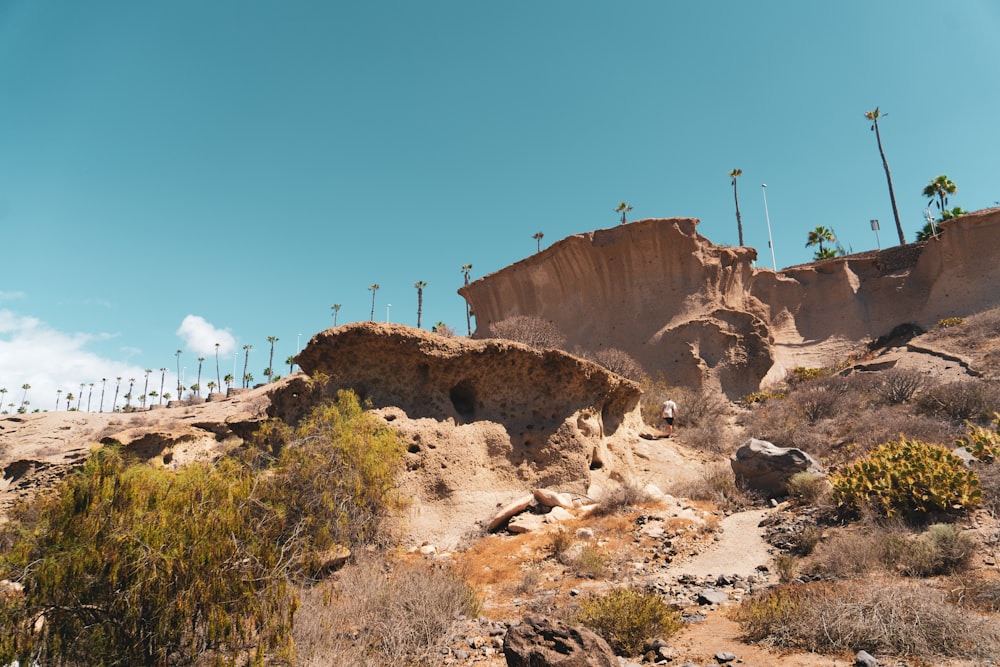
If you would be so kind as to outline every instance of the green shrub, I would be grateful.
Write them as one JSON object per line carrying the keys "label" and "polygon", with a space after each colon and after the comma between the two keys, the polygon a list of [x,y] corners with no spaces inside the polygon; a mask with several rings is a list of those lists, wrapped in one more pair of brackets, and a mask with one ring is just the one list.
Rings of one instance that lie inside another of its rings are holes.
{"label": "green shrub", "polygon": [[645,644],[652,639],[669,637],[681,628],[679,613],[671,609],[656,592],[631,587],[613,589],[605,594],[592,596],[582,602],[576,620],[604,638],[618,655],[634,656],[640,654]]}
{"label": "green shrub", "polygon": [[741,401],[746,405],[750,405],[762,403],[773,400],[784,400],[787,396],[786,392],[774,391],[762,391],[760,392],[754,392],[745,396]]}
{"label": "green shrub", "polygon": [[831,479],[836,506],[849,513],[858,513],[869,506],[886,516],[901,516],[907,519],[921,519],[932,513],[945,513],[975,507],[981,500],[978,478],[974,472],[966,469],[962,461],[942,446],[902,438],[897,442],[886,443],[871,451],[867,457],[845,468]]}
{"label": "green shrub", "polygon": [[[25,595],[7,600],[0,616],[0,665],[19,660],[21,664],[186,665],[207,654],[234,660],[250,655],[257,663],[266,651],[290,650],[295,597],[283,572],[290,564],[277,537],[281,531],[280,517],[263,504],[251,470],[230,459],[214,465],[194,463],[176,473],[139,464],[130,466],[118,448],[96,450],[82,469],[67,478],[55,493],[23,512],[9,529],[17,531],[0,563],[0,577],[23,581]],[[45,618],[45,632],[36,634],[31,628],[42,614]]]}
{"label": "green shrub", "polygon": [[939,328],[948,328],[964,324],[965,319],[961,317],[948,317],[950,318],[945,318],[938,321],[936,326]]}
{"label": "green shrub", "polygon": [[985,463],[994,463],[1000,456],[1000,419],[1000,413],[994,413],[993,430],[975,425],[967,421],[966,425],[968,430],[967,435],[956,441],[956,446],[963,446],[979,461]]}
{"label": "green shrub", "polygon": [[816,380],[829,374],[826,369],[820,368],[794,367],[786,379],[788,383],[793,385]]}

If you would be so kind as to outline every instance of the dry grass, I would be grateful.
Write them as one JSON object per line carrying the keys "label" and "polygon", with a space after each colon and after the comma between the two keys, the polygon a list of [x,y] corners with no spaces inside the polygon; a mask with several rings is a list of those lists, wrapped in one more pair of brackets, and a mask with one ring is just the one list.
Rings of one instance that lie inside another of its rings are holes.
{"label": "dry grass", "polygon": [[706,466],[697,478],[678,482],[669,488],[667,492],[672,495],[698,501],[706,501],[710,502],[719,509],[735,511],[752,507],[760,499],[738,486],[730,464],[726,462]]}
{"label": "dry grass", "polygon": [[479,602],[470,586],[450,570],[418,563],[398,563],[391,566],[382,560],[349,565],[338,574],[336,585],[326,584],[302,591],[294,631],[298,665],[333,667],[373,667],[389,664],[424,664],[439,653],[438,648],[456,622],[463,616],[474,616],[480,611]]}
{"label": "dry grass", "polygon": [[1000,628],[994,620],[984,618],[948,602],[944,593],[923,582],[893,579],[869,580],[829,584],[787,585],[768,590],[744,601],[734,614],[746,640],[766,643],[788,649],[797,649],[828,653],[864,649],[876,655],[893,655],[926,659],[940,658],[983,659],[995,656],[1000,650]]}

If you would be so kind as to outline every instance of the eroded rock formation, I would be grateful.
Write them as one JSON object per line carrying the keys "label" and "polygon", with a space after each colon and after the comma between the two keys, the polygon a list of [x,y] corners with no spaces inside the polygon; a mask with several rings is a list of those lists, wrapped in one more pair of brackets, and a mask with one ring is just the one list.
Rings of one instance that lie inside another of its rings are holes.
{"label": "eroded rock formation", "polygon": [[988,209],[941,224],[941,234],[928,241],[773,271],[752,266],[757,254],[753,248],[716,246],[696,232],[696,218],[649,219],[568,237],[538,253],[460,289],[477,316],[477,336],[486,336],[492,323],[517,315],[536,316],[554,323],[567,338],[567,349],[599,350],[619,347],[635,357],[651,374],[662,372],[669,383],[698,387],[703,384],[720,388],[733,399],[780,379],[794,366],[817,366],[840,360],[861,343],[886,334],[902,323],[914,323],[926,329],[943,317],[968,315],[1000,304],[1000,219],[1000,209]]}
{"label": "eroded rock formation", "polygon": [[[447,528],[449,511],[473,512],[486,521],[499,506],[537,486],[580,495],[596,495],[613,479],[625,479],[624,470],[632,465],[632,445],[643,428],[638,408],[640,391],[637,385],[596,365],[556,350],[542,351],[508,341],[449,338],[399,325],[364,322],[329,329],[314,336],[296,361],[309,376],[326,375],[332,388],[351,388],[367,401],[408,443],[406,493],[415,502],[411,520],[419,524],[421,534]],[[291,404],[276,396],[275,407]]]}

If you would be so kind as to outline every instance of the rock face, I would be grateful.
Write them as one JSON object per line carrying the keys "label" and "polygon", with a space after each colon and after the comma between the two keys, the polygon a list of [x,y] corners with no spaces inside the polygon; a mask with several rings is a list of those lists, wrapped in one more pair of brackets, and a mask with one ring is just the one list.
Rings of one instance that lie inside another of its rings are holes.
{"label": "rock face", "polygon": [[651,373],[661,371],[669,383],[696,387],[703,384],[720,388],[733,399],[780,379],[794,366],[821,366],[843,358],[860,343],[886,334],[905,322],[929,329],[941,318],[967,315],[1000,305],[1000,211],[999,207],[965,215],[940,225],[941,233],[929,241],[848,256],[775,271],[752,267],[757,251],[744,247],[717,247],[696,232],[696,218],[650,219],[569,237],[528,258],[459,289],[477,315],[477,336],[487,336],[492,323],[517,315],[536,316],[554,323],[567,338],[567,347],[593,351],[619,347],[633,356]]}
{"label": "rock face", "polygon": [[568,625],[560,621],[536,615],[529,615],[519,624],[509,629],[504,642],[504,653],[508,667],[618,667],[618,660],[605,640],[586,628]]}
{"label": "rock face", "polygon": [[796,448],[783,448],[766,441],[751,438],[738,449],[731,459],[731,466],[738,481],[753,489],[765,492],[773,497],[783,495],[787,492],[788,482],[792,475],[801,472],[820,472],[820,465],[805,452]]}
{"label": "rock face", "polygon": [[[399,325],[365,322],[331,328],[314,336],[295,360],[308,375],[329,375],[331,388],[353,388],[407,442],[405,490],[413,500],[410,522],[422,536],[450,547],[456,536],[443,534],[460,523],[447,513],[475,514],[487,522],[499,507],[539,486],[579,495],[597,496],[611,479],[623,479],[623,470],[633,464],[631,444],[643,428],[638,403],[641,392],[635,383],[560,351],[541,351],[509,341],[455,339]],[[274,397],[278,416],[294,416],[294,401],[286,395],[301,390],[291,383],[283,396]]]}

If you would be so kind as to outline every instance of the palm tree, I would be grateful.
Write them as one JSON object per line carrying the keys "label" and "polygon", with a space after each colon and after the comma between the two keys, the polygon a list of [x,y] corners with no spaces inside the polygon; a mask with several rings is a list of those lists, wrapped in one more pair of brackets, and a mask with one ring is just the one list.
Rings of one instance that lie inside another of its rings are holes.
{"label": "palm tree", "polygon": [[148,394],[148,389],[149,377],[152,372],[152,369],[144,369],[145,383],[142,398],[142,406],[144,410],[146,406],[146,398]]}
{"label": "palm tree", "polygon": [[177,395],[178,400],[180,400],[182,392],[181,391],[181,380],[180,357],[183,351],[179,349],[175,353],[177,360],[177,386],[178,390]]}
{"label": "palm tree", "polygon": [[335,328],[337,325],[337,318],[339,311],[342,307],[341,304],[334,304],[330,307],[333,312],[334,323],[333,324]]}
{"label": "palm tree", "polygon": [[28,390],[31,388],[30,384],[25,383],[21,387],[24,393],[23,394],[21,404],[21,408],[23,408],[28,404],[27,399]]}
{"label": "palm tree", "polygon": [[418,281],[414,283],[414,287],[417,289],[418,299],[417,322],[417,329],[421,328],[422,306],[422,296],[423,290],[428,284],[424,281]]}
{"label": "palm tree", "polygon": [[116,407],[117,397],[122,377],[117,375],[116,380],[116,385],[115,392],[112,409],[112,413],[116,411]]}
{"label": "palm tree", "polygon": [[215,382],[215,381],[210,380],[207,384],[207,386],[209,390],[209,394],[214,393],[215,388],[218,386]]}
{"label": "palm tree", "polygon": [[223,379],[226,385],[227,391],[232,385],[234,381],[234,376],[231,374],[226,374]]}
{"label": "palm tree", "polygon": [[217,374],[216,383],[215,383],[217,387],[221,387],[221,378],[219,366],[219,359],[220,343],[216,342],[215,345],[215,350],[216,366]]}
{"label": "palm tree", "polygon": [[806,247],[818,245],[819,249],[815,254],[814,259],[823,259],[835,256],[835,252],[831,249],[824,249],[823,244],[825,242],[834,243],[836,239],[833,234],[832,230],[824,226],[818,226],[809,232]]}
{"label": "palm tree", "polygon": [[254,379],[253,375],[250,373],[245,373],[243,379],[244,383],[244,387],[250,387]]}
{"label": "palm tree", "polygon": [[80,391],[77,397],[77,411],[80,411],[80,404],[82,400],[82,395],[84,387],[86,386],[85,383],[80,383]]}
{"label": "palm tree", "polygon": [[55,411],[58,411],[59,406],[61,399],[61,395],[63,390],[60,388],[61,389],[57,389],[57,400],[55,406]]}
{"label": "palm tree", "polygon": [[102,385],[99,412],[103,413],[103,403],[107,378],[102,378]]}
{"label": "palm tree", "polygon": [[162,402],[164,398],[164,391],[165,373],[167,372],[167,368],[164,367],[160,369],[161,373],[161,382],[159,394],[160,398],[159,402],[162,406]]}
{"label": "palm tree", "polygon": [[134,384],[136,380],[133,378],[129,378],[129,388],[128,392],[125,396],[126,400],[126,408],[130,408],[130,401],[132,397]]}
{"label": "palm tree", "polygon": [[621,215],[621,224],[626,224],[626,214],[634,208],[623,201],[613,210]]}
{"label": "palm tree", "polygon": [[91,402],[94,384],[95,383],[89,383],[88,398],[88,408],[87,413],[91,412]]}
{"label": "palm tree", "polygon": [[273,362],[274,344],[280,339],[275,336],[269,336],[265,339],[270,343],[270,352],[268,370],[267,374],[269,383],[273,381]]}
{"label": "palm tree", "polygon": [[[472,268],[473,268],[472,264],[462,265],[461,270],[464,275],[464,284],[467,288],[469,284],[469,276]],[[471,310],[468,301],[466,300],[467,330],[467,335],[471,336]]]}
{"label": "palm tree", "polygon": [[739,246],[744,246],[743,230],[737,192],[737,178],[742,175],[742,170],[737,168],[732,170],[729,174],[733,188],[736,211],[736,216],[738,227],[738,232]]}
{"label": "palm tree", "polygon": [[901,245],[906,243],[904,234],[897,208],[892,180],[890,170],[883,149],[878,126],[878,119],[889,114],[881,114],[877,105],[874,110],[865,113],[865,117],[872,122],[870,130],[875,132],[879,151],[882,161],[887,180],[892,208],[899,238]]}
{"label": "palm tree", "polygon": [[70,411],[71,402],[73,401],[75,397],[74,396],[72,392],[68,392],[70,393],[67,393],[66,402],[66,412]]}
{"label": "palm tree", "polygon": [[289,375],[293,373],[294,369],[295,358],[294,356],[290,356],[286,358],[285,363],[288,364],[289,368]]}
{"label": "palm tree", "polygon": [[197,358],[199,366],[198,367],[197,380],[195,385],[196,391],[196,395],[200,397],[200,379],[202,371],[203,361],[204,363],[205,358],[201,356]]}
{"label": "palm tree", "polygon": [[377,290],[381,287],[377,284],[371,284],[368,289],[372,292],[372,300],[371,315],[370,320],[374,321],[375,297]]}
{"label": "palm tree", "polygon": [[2,407],[3,403],[4,402],[6,393],[8,393],[8,389],[5,387],[1,388],[0,389],[0,407]]}
{"label": "palm tree", "polygon": [[536,232],[533,236],[537,243],[537,251],[535,252],[540,252],[540,244],[541,240],[544,236],[544,232],[538,231],[540,232]]}
{"label": "palm tree", "polygon": [[937,206],[942,216],[942,220],[947,210],[948,196],[957,192],[957,186],[945,175],[940,175],[930,181],[923,191],[923,195],[929,198],[928,206],[934,203],[934,199],[937,198]]}
{"label": "palm tree", "polygon": [[250,351],[254,348],[249,344],[245,344],[242,349],[245,351],[245,359],[243,379],[243,387],[246,388],[247,386],[247,380],[248,374],[247,372],[249,355]]}

